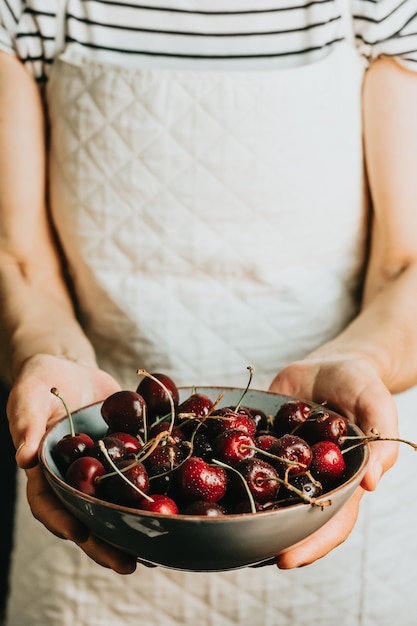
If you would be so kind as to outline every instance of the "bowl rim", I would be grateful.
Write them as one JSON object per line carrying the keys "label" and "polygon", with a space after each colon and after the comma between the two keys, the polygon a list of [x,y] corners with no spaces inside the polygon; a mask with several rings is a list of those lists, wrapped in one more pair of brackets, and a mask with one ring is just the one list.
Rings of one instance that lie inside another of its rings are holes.
{"label": "bowl rim", "polygon": [[[68,484],[65,480],[56,474],[49,465],[46,456],[46,444],[49,437],[57,426],[67,420],[67,416],[63,416],[50,425],[43,435],[39,446],[38,457],[40,466],[49,478],[49,482],[56,482],[61,491],[66,491],[92,504],[99,505],[122,513],[138,515],[152,519],[185,521],[199,524],[203,522],[214,523],[224,523],[228,521],[246,520],[256,515],[269,516],[283,516],[287,510],[293,511],[297,508],[312,507],[308,502],[299,502],[274,509],[256,512],[234,513],[216,516],[176,514],[161,514],[110,502],[84,493]],[[370,446],[368,442],[361,445],[362,457],[359,467],[348,479],[330,490],[322,494],[315,499],[319,506],[314,507],[320,509],[320,504],[330,500],[333,494],[349,490],[350,486],[365,474],[370,458]],[[179,390],[216,390],[243,392],[245,388],[228,386],[204,385],[184,386],[178,387]],[[290,400],[301,400],[293,396],[289,396],[271,391],[251,388],[250,391]],[[84,406],[71,412],[73,417],[86,410],[101,406],[104,401],[98,401]],[[349,421],[349,426],[356,434],[364,436],[363,431],[354,423]]]}

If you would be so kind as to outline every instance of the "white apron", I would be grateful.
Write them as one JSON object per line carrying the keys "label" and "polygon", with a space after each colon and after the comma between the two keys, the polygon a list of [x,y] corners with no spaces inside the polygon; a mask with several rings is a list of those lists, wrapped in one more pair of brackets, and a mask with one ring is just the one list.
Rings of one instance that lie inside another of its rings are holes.
{"label": "white apron", "polygon": [[[343,43],[332,53],[311,65],[289,70],[248,72],[139,70],[92,63],[65,50],[55,62],[47,91],[52,131],[51,166],[51,211],[68,259],[86,331],[96,348],[100,363],[126,387],[135,388],[137,367],[169,373],[179,384],[246,384],[246,365],[255,366],[254,387],[266,387],[278,369],[338,333],[355,314],[366,240],[366,214],[362,157],[360,95],[364,66],[351,43]],[[348,541],[323,560],[301,570],[281,572],[273,567],[212,574],[197,574],[139,567],[134,575],[124,578],[93,563],[72,545],[52,537],[29,513],[22,484],[20,491],[7,626],[287,626],[415,626],[417,576],[416,499],[411,503],[403,481],[417,460],[406,450],[377,493],[365,498],[358,523]],[[403,434],[417,439],[416,427],[403,422]]]}

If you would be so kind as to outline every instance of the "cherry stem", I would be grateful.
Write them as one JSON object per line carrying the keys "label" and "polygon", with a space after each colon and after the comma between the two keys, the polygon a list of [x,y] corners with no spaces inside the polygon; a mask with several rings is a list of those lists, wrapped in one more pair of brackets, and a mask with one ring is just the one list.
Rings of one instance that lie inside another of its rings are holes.
{"label": "cherry stem", "polygon": [[212,459],[212,463],[218,465],[223,468],[232,471],[239,476],[242,481],[247,493],[249,499],[251,511],[254,515],[257,512],[255,502],[253,496],[245,479],[243,475],[236,469],[216,459]]}
{"label": "cherry stem", "polygon": [[286,458],[275,455],[255,446],[245,445],[247,444],[243,444],[239,447],[243,450],[246,449],[250,449],[255,451],[260,454],[291,466],[295,466],[305,469],[308,467],[306,465],[300,462],[291,460]]}
{"label": "cherry stem", "polygon": [[75,436],[75,430],[72,415],[64,399],[60,394],[59,390],[55,387],[54,387],[50,390],[53,395],[54,395],[59,398],[63,405],[66,411],[67,416],[69,421],[70,431],[71,436]]}
{"label": "cherry stem", "polygon": [[413,451],[417,451],[417,444],[408,440],[400,438],[389,437],[385,437],[381,436],[379,432],[375,429],[371,427],[370,431],[372,434],[368,436],[346,436],[341,439],[341,442],[352,441],[357,442],[352,445],[342,450],[342,455],[354,449],[363,445],[377,441],[390,441],[407,444],[415,450]]}
{"label": "cherry stem", "polygon": [[159,433],[149,441],[145,443],[144,447],[135,455],[136,461],[142,462],[152,454],[152,453],[159,444],[161,440],[169,436],[170,434],[168,430],[167,431],[163,431]]}
{"label": "cherry stem", "polygon": [[[118,468],[109,455],[103,440],[100,439],[98,442],[100,449],[107,461],[113,469],[115,473],[116,473],[131,487],[144,498],[150,502],[154,502],[154,500],[140,489],[131,481],[126,477],[122,471]],[[103,479],[109,476],[111,474],[106,474],[99,478]],[[136,464],[137,463],[133,463],[132,466]]]}
{"label": "cherry stem", "polygon": [[[278,477],[275,478],[273,477],[263,480],[272,480],[278,482],[286,487],[290,491],[291,491],[300,497],[304,502],[316,507],[320,507],[322,511],[326,507],[332,504],[331,498],[323,502],[318,502],[318,500],[305,494],[304,492],[288,482],[287,475],[285,479]],[[309,474],[310,478],[312,476]]]}
{"label": "cherry stem", "polygon": [[137,372],[138,375],[142,375],[154,381],[164,390],[168,397],[170,405],[171,412],[171,416],[169,430],[170,434],[172,431],[174,426],[175,416],[175,408],[173,399],[171,394],[166,386],[157,378],[145,370],[143,369],[138,369]]}
{"label": "cherry stem", "polygon": [[246,395],[248,391],[252,380],[253,374],[253,367],[251,366],[246,367],[249,371],[249,379],[245,389],[235,408],[235,412],[237,412],[240,407],[242,403],[244,398]]}

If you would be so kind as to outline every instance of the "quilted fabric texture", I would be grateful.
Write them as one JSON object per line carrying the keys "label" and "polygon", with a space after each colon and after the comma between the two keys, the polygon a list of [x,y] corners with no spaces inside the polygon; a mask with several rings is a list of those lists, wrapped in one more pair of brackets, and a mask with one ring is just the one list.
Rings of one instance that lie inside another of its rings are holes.
{"label": "quilted fabric texture", "polygon": [[[363,209],[360,116],[361,61],[347,45],[323,62],[288,72],[221,72],[105,71],[101,65],[81,64],[75,59],[59,61],[48,88],[54,95],[51,113],[54,120],[52,186],[53,216],[72,268],[84,322],[106,365],[130,381],[138,366],[170,372],[182,384],[226,382],[242,385],[247,364],[255,366],[255,384],[267,384],[279,365],[299,356],[339,330],[354,312],[354,297],[363,256]],[[342,85],[338,67],[349,58],[350,70]],[[328,150],[316,150],[325,141]],[[143,363],[131,362],[143,354]],[[350,127],[340,120],[352,119]]]}
{"label": "quilted fabric texture", "polygon": [[[55,128],[51,169],[53,214],[69,260],[83,318],[104,366],[112,370],[125,386],[135,385],[135,368],[163,369],[182,384],[244,384],[246,364],[255,365],[256,386],[265,386],[279,367],[337,332],[353,314],[364,245],[364,209],[360,117],[361,63],[352,48],[343,46],[320,63],[280,75],[242,73],[137,72],[96,65],[80,66],[77,58],[64,58],[56,64],[50,84],[55,103],[50,112]],[[131,577],[121,577],[92,563],[75,547],[50,536],[29,514],[21,484],[13,572],[13,589],[7,626],[177,626],[380,626],[415,626],[417,541],[414,526],[417,508],[405,479],[411,472],[412,451],[403,449],[400,462],[377,493],[364,499],[360,519],[348,542],[313,566],[283,573],[272,567],[214,574],[196,574],[141,568]],[[404,434],[417,439],[413,393],[402,397]],[[315,149],[325,141],[326,150]]]}

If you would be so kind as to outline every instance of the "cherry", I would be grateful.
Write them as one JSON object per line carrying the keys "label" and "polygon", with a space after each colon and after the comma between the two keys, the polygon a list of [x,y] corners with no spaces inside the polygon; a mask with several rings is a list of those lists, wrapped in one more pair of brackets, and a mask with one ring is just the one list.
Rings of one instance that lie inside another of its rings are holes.
{"label": "cherry", "polygon": [[199,430],[195,434],[192,438],[192,443],[193,455],[200,457],[207,461],[211,461],[213,454],[213,448],[211,440],[206,433]]}
{"label": "cherry", "polygon": [[55,445],[51,452],[53,458],[61,472],[65,473],[68,468],[74,460],[84,455],[94,444],[93,439],[85,433],[74,433],[74,435],[68,434],[61,438]]}
{"label": "cherry", "polygon": [[215,403],[206,395],[201,393],[196,392],[183,401],[178,407],[178,414],[189,414],[198,417],[204,417],[208,415]]}
{"label": "cherry", "polygon": [[311,405],[301,400],[291,400],[282,404],[277,411],[273,419],[273,430],[275,435],[279,437],[285,434],[291,434],[300,427],[301,424],[305,422],[312,410]]}
{"label": "cherry", "polygon": [[88,495],[94,496],[97,495],[97,479],[105,474],[106,470],[103,464],[97,459],[92,457],[84,456],[74,460],[68,468],[65,475],[65,479],[68,484],[82,492]]}
{"label": "cherry", "polygon": [[184,456],[182,450],[177,445],[166,442],[164,442],[157,445],[151,453],[143,461],[148,470],[152,465],[168,464],[172,468],[178,465],[183,460]]}
{"label": "cherry", "polygon": [[163,432],[169,433],[170,441],[179,447],[184,439],[184,434],[180,428],[175,427],[170,430],[170,424],[166,421],[162,421],[152,425],[150,429],[149,434],[150,438],[152,438],[159,434]]}
{"label": "cherry", "polygon": [[113,462],[117,462],[127,458],[128,454],[127,450],[123,442],[118,438],[108,435],[97,442],[88,450],[88,455],[98,459],[107,468],[109,464],[107,458],[103,453],[101,442],[104,443],[108,455]]}
{"label": "cherry", "polygon": [[160,373],[149,374],[143,370],[138,370],[139,375],[143,373],[144,377],[140,382],[136,390],[145,400],[148,414],[151,420],[157,417],[162,417],[168,414],[172,411],[172,406],[177,407],[179,400],[179,392],[177,387],[173,380],[167,375]]}
{"label": "cherry", "polygon": [[230,408],[231,407],[225,407],[227,408],[218,409],[212,413],[212,416],[216,416],[216,419],[210,420],[210,424],[209,426],[214,435],[217,435],[228,430],[237,429],[242,430],[253,436],[256,431],[256,423],[252,416],[245,413],[241,413]]}
{"label": "cherry", "polygon": [[346,465],[344,457],[341,450],[338,445],[331,441],[322,441],[316,443],[311,447],[312,457],[309,469],[312,475],[325,487],[333,486],[337,483],[344,477],[346,469]]}
{"label": "cherry", "polygon": [[129,455],[135,455],[142,449],[143,445],[142,441],[137,437],[125,432],[115,432],[111,433],[111,437],[120,440],[123,444],[126,450]]}
{"label": "cherry", "polygon": [[[301,499],[305,500],[311,498],[315,498],[323,493],[323,487],[318,481],[313,479],[310,472],[306,473],[298,474],[289,477],[288,483],[287,487],[283,485],[280,492],[280,496],[288,498],[293,500],[296,499],[300,500]],[[302,493],[297,493],[297,490]]]}
{"label": "cherry", "polygon": [[311,448],[305,440],[295,435],[286,434],[282,436],[274,443],[270,447],[268,451],[268,455],[272,455],[276,458],[269,458],[270,463],[277,469],[281,477],[291,474],[295,474],[305,472],[309,467],[312,457],[312,453]]}
{"label": "cherry", "polygon": [[[258,458],[249,458],[240,461],[234,468],[244,480],[256,502],[263,504],[267,502],[275,500],[280,486],[278,471],[268,462]],[[234,473],[231,477],[233,492],[233,496],[239,500],[244,500],[246,489],[241,478]]]}
{"label": "cherry", "polygon": [[94,445],[93,439],[87,433],[76,433],[74,427],[72,416],[63,397],[61,397],[58,390],[55,387],[51,389],[51,393],[60,399],[66,411],[70,429],[70,433],[62,437],[54,446],[51,452],[52,456],[60,471],[64,474],[74,460],[84,455],[86,451]]}
{"label": "cherry", "polygon": [[231,429],[221,433],[213,440],[213,455],[222,461],[231,465],[235,465],[241,460],[247,458],[254,457],[256,453],[255,446],[255,441],[253,437],[243,430],[235,429]]}
{"label": "cherry", "polygon": [[226,514],[226,509],[217,502],[211,502],[198,500],[191,503],[185,507],[182,513],[186,515],[201,515],[205,516],[212,517],[222,516]]}
{"label": "cherry", "polygon": [[154,464],[147,468],[149,478],[150,482],[150,491],[155,494],[167,495],[169,491],[171,483],[172,477],[172,466],[168,463],[162,463],[160,464]]}
{"label": "cherry", "polygon": [[118,504],[129,506],[133,506],[143,499],[144,495],[149,491],[149,478],[145,466],[140,462],[126,459],[115,463],[114,469],[120,470],[106,474],[98,480],[97,492],[101,498],[112,502]]}
{"label": "cherry", "polygon": [[246,414],[250,416],[254,420],[255,424],[257,430],[264,429],[270,430],[271,416],[265,414],[265,412],[258,408],[253,408],[244,406],[238,407],[238,412]]}
{"label": "cherry", "polygon": [[255,500],[251,502],[246,493],[246,498],[241,501],[234,504],[231,508],[231,513],[238,514],[242,514],[258,512],[264,510],[264,506],[259,503]]}
{"label": "cherry", "polygon": [[218,501],[225,495],[227,487],[227,476],[226,472],[223,468],[210,465],[202,459],[198,457],[192,456],[185,461],[177,469],[175,473],[176,490],[184,501],[202,500],[212,502]]}
{"label": "cherry", "polygon": [[255,439],[255,444],[257,448],[264,451],[268,451],[272,444],[278,442],[278,437],[270,433],[266,433],[262,431]]}
{"label": "cherry", "polygon": [[122,431],[133,435],[137,435],[143,432],[146,413],[146,406],[144,398],[138,393],[126,390],[122,390],[114,393],[105,399],[101,408],[101,415],[109,428],[110,432],[115,432]]}
{"label": "cherry", "polygon": [[156,494],[151,494],[149,499],[143,499],[138,502],[136,508],[147,511],[159,514],[168,515],[174,515],[178,513],[178,507],[174,500],[166,495]]}
{"label": "cherry", "polygon": [[297,432],[297,434],[305,439],[311,444],[321,441],[326,440],[332,441],[340,446],[343,442],[343,438],[348,434],[348,422],[346,418],[330,410],[324,410],[314,411]]}

